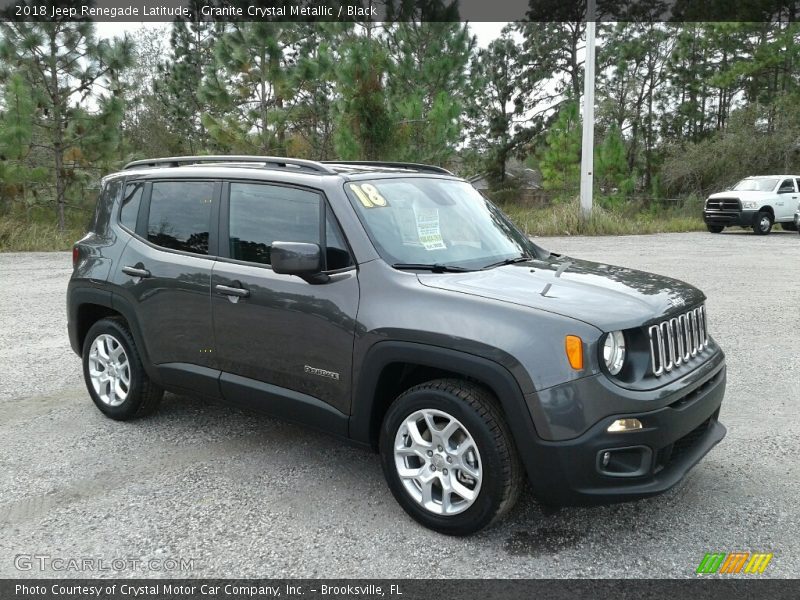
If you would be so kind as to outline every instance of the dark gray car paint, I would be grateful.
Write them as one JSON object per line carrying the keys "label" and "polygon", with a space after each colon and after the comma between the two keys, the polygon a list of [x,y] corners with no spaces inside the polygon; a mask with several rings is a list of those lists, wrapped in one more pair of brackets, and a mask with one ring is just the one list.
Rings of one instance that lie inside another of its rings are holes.
{"label": "dark gray car paint", "polygon": [[[269,412],[286,413],[286,407],[275,399],[289,398],[309,408],[309,421],[360,441],[370,442],[372,419],[363,414],[370,387],[361,383],[375,377],[370,359],[383,342],[418,344],[419,348],[452,350],[451,371],[469,371],[471,357],[496,366],[495,392],[525,407],[529,426],[512,422],[518,445],[524,450],[530,436],[548,440],[570,440],[611,414],[660,410],[712,377],[724,362],[722,353],[713,342],[706,354],[681,370],[652,383],[649,390],[631,390],[601,372],[599,346],[604,332],[643,324],[685,311],[705,299],[695,287],[657,275],[558,257],[473,273],[420,273],[396,271],[380,259],[343,191],[344,180],[396,176],[379,173],[316,175],[255,168],[206,166],[137,170],[118,174],[130,180],[201,179],[219,182],[241,180],[301,185],[324,194],[347,239],[357,267],[332,276],[328,283],[314,285],[294,276],[276,274],[268,266],[243,264],[215,255],[202,257],[162,249],[123,229],[115,219],[102,240],[91,233],[79,243],[81,257],[69,289],[88,284],[111,290],[111,306],[123,307],[137,340],[164,385],[180,388],[195,375],[208,395],[242,399],[249,394]],[[584,341],[585,368],[577,372],[568,365],[563,348],[565,334],[579,335]],[[245,286],[250,294],[235,301],[213,291],[217,284]],[[120,271],[126,265],[148,270],[151,276],[139,280]],[[76,319],[79,295],[69,293],[70,320]],[[335,379],[304,370],[305,365],[340,376]],[[404,177],[449,177],[400,173]],[[76,352],[80,345],[71,323]],[[529,474],[534,467],[524,455]]]}

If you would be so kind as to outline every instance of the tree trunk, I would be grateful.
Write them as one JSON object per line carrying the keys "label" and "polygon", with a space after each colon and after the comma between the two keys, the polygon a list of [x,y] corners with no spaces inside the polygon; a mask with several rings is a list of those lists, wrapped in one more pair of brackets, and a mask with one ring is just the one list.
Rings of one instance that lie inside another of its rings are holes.
{"label": "tree trunk", "polygon": [[50,38],[50,92],[53,108],[53,148],[55,168],[56,188],[56,200],[59,231],[63,233],[66,229],[65,216],[65,190],[66,192],[64,165],[64,151],[62,110],[59,86],[57,65],[58,47],[56,41],[57,29],[52,28]]}

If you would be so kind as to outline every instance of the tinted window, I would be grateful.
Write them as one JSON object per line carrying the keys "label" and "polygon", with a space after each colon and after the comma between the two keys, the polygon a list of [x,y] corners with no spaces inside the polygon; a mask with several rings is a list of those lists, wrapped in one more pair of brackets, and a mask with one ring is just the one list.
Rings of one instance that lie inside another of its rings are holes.
{"label": "tinted window", "polygon": [[136,183],[126,185],[121,205],[120,218],[120,223],[125,227],[131,231],[135,231],[144,185],[143,183]]}
{"label": "tinted window", "polygon": [[148,224],[148,240],[162,247],[200,254],[208,254],[211,206],[214,186],[212,182],[156,182],[152,187]]}
{"label": "tinted window", "polygon": [[230,218],[229,229],[231,258],[270,265],[270,249],[273,241],[320,243],[320,196],[312,192],[291,188],[257,184],[230,183]]}
{"label": "tinted window", "polygon": [[122,183],[120,179],[113,179],[105,183],[105,184],[99,196],[92,222],[90,225],[90,230],[101,235],[105,234],[107,230],[113,204],[119,193]]}
{"label": "tinted window", "polygon": [[779,193],[784,192],[794,192],[794,184],[792,179],[785,179],[781,184],[778,190]]}
{"label": "tinted window", "polygon": [[342,233],[338,225],[333,218],[329,215],[326,222],[326,264],[328,270],[336,270],[352,266],[353,263]]}

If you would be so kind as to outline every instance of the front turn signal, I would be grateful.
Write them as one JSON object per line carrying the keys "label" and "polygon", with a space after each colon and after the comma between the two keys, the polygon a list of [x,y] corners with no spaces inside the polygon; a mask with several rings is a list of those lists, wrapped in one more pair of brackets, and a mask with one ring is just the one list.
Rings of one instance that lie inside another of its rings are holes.
{"label": "front turn signal", "polygon": [[565,338],[565,349],[568,360],[572,368],[576,370],[582,370],[584,365],[583,358],[583,343],[580,337],[572,335],[567,335]]}

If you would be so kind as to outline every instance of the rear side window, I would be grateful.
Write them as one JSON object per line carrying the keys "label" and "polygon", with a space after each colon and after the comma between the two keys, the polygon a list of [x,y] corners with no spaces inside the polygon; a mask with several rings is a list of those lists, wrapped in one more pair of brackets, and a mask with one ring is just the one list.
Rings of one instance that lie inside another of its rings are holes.
{"label": "rear side window", "polygon": [[214,186],[212,182],[156,182],[152,186],[147,229],[147,238],[150,242],[166,248],[204,255],[208,255],[211,210]]}
{"label": "rear side window", "polygon": [[255,263],[270,264],[270,249],[274,241],[320,243],[320,220],[321,198],[317,193],[291,188],[260,184],[231,183],[229,207],[229,238],[231,258]]}
{"label": "rear side window", "polygon": [[105,235],[107,231],[114,201],[119,194],[122,182],[121,179],[113,179],[106,182],[100,193],[92,221],[89,228],[92,231],[100,235]]}
{"label": "rear side window", "polygon": [[133,232],[135,231],[143,192],[144,184],[140,182],[126,185],[121,205],[120,216],[120,222],[124,227]]}

